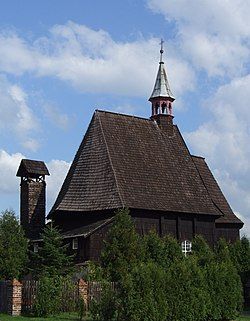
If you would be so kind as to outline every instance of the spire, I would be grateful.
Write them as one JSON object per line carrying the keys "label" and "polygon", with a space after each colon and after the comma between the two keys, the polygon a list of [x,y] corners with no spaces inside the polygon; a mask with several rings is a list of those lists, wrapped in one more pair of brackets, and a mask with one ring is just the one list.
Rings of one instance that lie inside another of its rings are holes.
{"label": "spire", "polygon": [[149,99],[149,100],[152,104],[152,116],[160,114],[163,114],[168,115],[173,117],[172,114],[172,104],[175,99],[171,91],[167,77],[166,71],[164,65],[162,58],[163,52],[164,54],[163,45],[164,42],[161,38],[161,43],[159,68],[158,71],[153,91]]}

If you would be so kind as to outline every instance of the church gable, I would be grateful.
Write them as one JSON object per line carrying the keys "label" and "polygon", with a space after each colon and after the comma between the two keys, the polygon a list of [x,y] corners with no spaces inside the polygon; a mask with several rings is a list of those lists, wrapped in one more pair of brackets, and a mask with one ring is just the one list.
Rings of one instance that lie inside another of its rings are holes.
{"label": "church gable", "polygon": [[77,152],[73,162],[67,175],[57,199],[48,217],[49,219],[51,217],[52,213],[58,210],[65,211],[92,211],[122,207],[122,205],[118,191],[114,173],[107,150],[105,141],[97,113],[95,113],[90,124],[86,134]]}

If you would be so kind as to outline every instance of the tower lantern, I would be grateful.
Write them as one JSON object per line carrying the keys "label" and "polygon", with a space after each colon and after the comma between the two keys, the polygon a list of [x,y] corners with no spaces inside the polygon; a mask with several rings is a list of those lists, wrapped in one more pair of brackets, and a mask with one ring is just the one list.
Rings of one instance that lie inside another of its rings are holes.
{"label": "tower lantern", "polygon": [[172,123],[173,115],[172,106],[173,102],[175,99],[171,91],[168,80],[167,75],[162,58],[163,52],[164,54],[163,45],[164,41],[162,39],[161,41],[160,58],[159,67],[154,87],[153,91],[149,99],[152,105],[152,110],[151,119],[156,119],[160,117],[157,115],[165,115],[168,119],[168,121]]}

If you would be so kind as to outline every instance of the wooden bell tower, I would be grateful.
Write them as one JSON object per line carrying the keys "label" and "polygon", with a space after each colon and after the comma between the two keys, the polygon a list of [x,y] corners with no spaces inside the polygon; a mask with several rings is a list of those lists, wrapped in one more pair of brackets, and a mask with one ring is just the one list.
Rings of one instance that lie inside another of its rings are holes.
{"label": "wooden bell tower", "polygon": [[18,170],[16,176],[21,177],[21,181],[20,185],[21,189],[20,194],[20,222],[24,230],[27,237],[31,239],[38,238],[43,229],[45,225],[46,197],[46,187],[45,176],[50,175],[48,170],[44,162],[25,159],[24,158],[21,162]]}

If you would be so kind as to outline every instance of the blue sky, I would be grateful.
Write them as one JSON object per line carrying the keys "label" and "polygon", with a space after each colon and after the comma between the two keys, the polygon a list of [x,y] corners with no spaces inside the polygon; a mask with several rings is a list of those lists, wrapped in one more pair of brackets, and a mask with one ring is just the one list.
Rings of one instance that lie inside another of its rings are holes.
{"label": "blue sky", "polygon": [[19,182],[15,174],[21,158],[44,160],[48,166],[51,173],[47,185],[49,210],[89,123],[95,109],[103,109],[146,117],[150,117],[150,106],[148,99],[152,90],[158,66],[160,37],[165,39],[165,50],[164,57],[171,88],[176,98],[174,106],[175,123],[179,126],[192,153],[204,156],[228,199],[233,209],[245,222],[244,233],[250,234],[250,149],[249,145],[250,97],[249,52],[250,42],[250,4],[248,0],[204,0],[198,2],[194,0],[154,0],[92,1],[68,0],[38,1],[2,0],[0,6],[0,209],[13,208],[18,214],[19,202]]}

